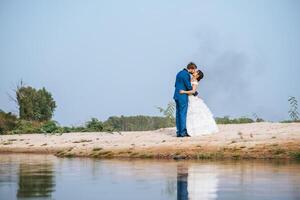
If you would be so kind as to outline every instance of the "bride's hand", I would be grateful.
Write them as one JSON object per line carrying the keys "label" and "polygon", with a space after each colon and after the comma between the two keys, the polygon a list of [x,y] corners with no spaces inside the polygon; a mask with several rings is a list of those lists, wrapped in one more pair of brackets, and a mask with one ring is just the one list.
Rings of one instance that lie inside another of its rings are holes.
{"label": "bride's hand", "polygon": [[184,90],[180,90],[179,93],[181,94],[185,94],[185,91]]}

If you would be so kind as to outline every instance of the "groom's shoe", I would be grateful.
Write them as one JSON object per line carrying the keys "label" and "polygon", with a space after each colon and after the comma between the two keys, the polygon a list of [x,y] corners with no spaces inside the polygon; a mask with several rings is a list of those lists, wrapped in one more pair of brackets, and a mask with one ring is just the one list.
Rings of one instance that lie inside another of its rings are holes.
{"label": "groom's shoe", "polygon": [[192,137],[186,133],[184,134],[178,135],[178,137]]}

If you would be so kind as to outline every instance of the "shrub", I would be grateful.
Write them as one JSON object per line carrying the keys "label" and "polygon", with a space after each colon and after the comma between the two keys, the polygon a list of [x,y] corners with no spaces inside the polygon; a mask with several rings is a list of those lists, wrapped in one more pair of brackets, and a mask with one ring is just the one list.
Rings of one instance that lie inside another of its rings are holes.
{"label": "shrub", "polygon": [[40,128],[41,132],[46,133],[62,132],[63,130],[61,129],[56,121],[48,121],[44,123],[43,124]]}
{"label": "shrub", "polygon": [[20,134],[37,133],[41,133],[41,128],[40,130],[42,123],[40,122],[34,121],[18,120],[17,125],[15,129],[11,131],[11,133],[16,134]]}
{"label": "shrub", "polygon": [[62,133],[67,133],[72,132],[72,128],[68,127],[64,126],[66,127],[61,127],[62,132],[61,130]]}
{"label": "shrub", "polygon": [[215,119],[218,124],[236,124],[249,123],[253,123],[254,121],[253,119],[245,117],[236,118],[234,119],[230,119],[229,116],[225,116],[222,118],[218,117]]}
{"label": "shrub", "polygon": [[111,129],[109,130],[113,131],[138,131],[155,130],[161,128],[171,127],[175,126],[175,122],[172,118],[166,117],[145,116],[138,115],[140,116],[124,116],[118,117],[114,116],[109,118],[104,122],[104,126],[105,130]]}
{"label": "shrub", "polygon": [[0,110],[0,134],[5,134],[10,131],[14,129],[17,125],[17,117],[11,113],[10,112],[8,113],[3,112],[5,111]]}
{"label": "shrub", "polygon": [[92,118],[91,120],[86,123],[86,127],[87,131],[95,131],[95,132],[99,131],[103,131],[104,127],[103,123],[97,119],[96,118]]}

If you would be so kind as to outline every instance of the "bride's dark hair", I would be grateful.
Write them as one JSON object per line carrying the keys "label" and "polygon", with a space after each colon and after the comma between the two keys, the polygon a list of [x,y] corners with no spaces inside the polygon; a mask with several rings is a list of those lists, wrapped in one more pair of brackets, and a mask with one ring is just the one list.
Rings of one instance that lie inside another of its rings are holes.
{"label": "bride's dark hair", "polygon": [[204,75],[202,71],[201,70],[197,70],[197,72],[199,76],[197,79],[198,83],[202,78],[203,80]]}

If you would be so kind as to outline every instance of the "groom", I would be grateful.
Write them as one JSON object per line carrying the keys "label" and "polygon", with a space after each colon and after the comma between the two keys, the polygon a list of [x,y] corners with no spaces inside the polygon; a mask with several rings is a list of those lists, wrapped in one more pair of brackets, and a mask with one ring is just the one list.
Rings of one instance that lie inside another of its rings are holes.
{"label": "groom", "polygon": [[[176,78],[175,87],[174,99],[176,103],[176,119],[177,137],[189,137],[186,127],[186,121],[188,105],[188,95],[186,94],[180,94],[180,90],[184,90],[187,91],[192,90],[191,79],[190,73],[191,74],[193,74],[197,68],[198,67],[192,62],[188,64],[186,68],[185,68],[177,74]],[[197,95],[196,93],[193,95]]]}

